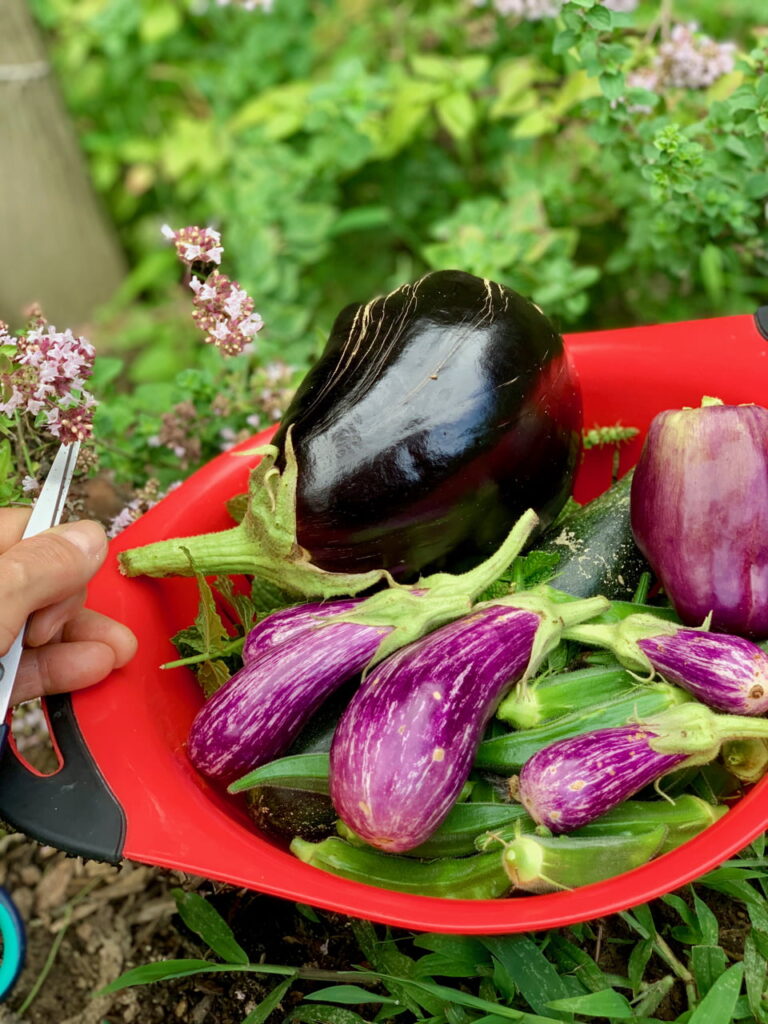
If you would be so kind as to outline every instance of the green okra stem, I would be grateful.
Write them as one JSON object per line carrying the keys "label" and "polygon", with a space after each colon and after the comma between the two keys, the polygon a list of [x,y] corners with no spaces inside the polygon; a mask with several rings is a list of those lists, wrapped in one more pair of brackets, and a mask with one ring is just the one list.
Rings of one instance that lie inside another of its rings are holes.
{"label": "green okra stem", "polygon": [[572,889],[614,877],[648,862],[658,853],[664,841],[666,828],[660,825],[641,835],[628,835],[587,837],[522,835],[507,843],[503,849],[502,860],[514,889],[537,894]]}
{"label": "green okra stem", "polygon": [[724,743],[721,754],[723,764],[728,772],[736,778],[745,783],[754,783],[758,781],[768,772],[768,741],[758,738],[729,740]]}
{"label": "green okra stem", "polygon": [[510,881],[498,852],[479,854],[458,859],[444,858],[426,861],[384,853],[365,847],[357,847],[339,838],[331,837],[318,843],[311,843],[297,838],[292,841],[290,849],[299,859],[313,866],[348,879],[381,888],[413,894],[452,899],[493,899],[503,896],[510,889]]}

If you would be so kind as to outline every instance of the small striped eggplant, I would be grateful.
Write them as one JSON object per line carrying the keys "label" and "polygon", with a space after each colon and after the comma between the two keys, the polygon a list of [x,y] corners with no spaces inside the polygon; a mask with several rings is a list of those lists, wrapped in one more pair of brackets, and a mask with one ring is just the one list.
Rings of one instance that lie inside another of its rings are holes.
{"label": "small striped eggplant", "polygon": [[652,421],[635,471],[631,492],[631,525],[637,545],[648,560],[684,624],[698,625],[711,613],[713,629],[758,639],[768,636],[768,410],[756,405],[727,406],[715,399],[705,399],[701,408],[662,411]]}
{"label": "small striped eggplant", "polygon": [[538,522],[531,510],[522,516],[498,551],[479,566],[460,576],[438,573],[421,580],[417,588],[391,587],[363,601],[345,600],[300,606],[274,613],[255,627],[244,644],[244,665],[202,707],[193,722],[188,741],[188,754],[194,766],[203,774],[226,784],[285,752],[320,705],[346,681],[399,648],[447,622],[466,614],[471,609],[473,600],[495,580],[517,554]]}
{"label": "small striped eggplant", "polygon": [[331,747],[330,795],[342,820],[368,843],[388,852],[401,852],[423,844],[445,819],[467,779],[483,732],[505,691],[532,672],[559,639],[564,624],[586,619],[604,610],[608,602],[601,598],[555,604],[543,589],[477,605],[470,615],[448,624],[394,655],[367,677],[342,716]]}
{"label": "small striped eggplant", "polygon": [[519,777],[519,798],[531,817],[555,833],[569,832],[585,826],[660,778],[679,768],[707,764],[717,756],[723,743],[731,739],[768,737],[768,720],[715,714],[703,705],[692,702],[667,711],[637,724],[595,731],[558,742],[538,752],[524,765]]}
{"label": "small striped eggplant", "polygon": [[753,642],[742,637],[700,629],[687,628],[649,615],[631,615],[619,623],[609,625],[585,624],[568,631],[568,638],[607,648],[630,670],[661,674],[666,679],[685,689],[709,707],[728,714],[761,715],[768,713],[768,654]]}
{"label": "small striped eggplant", "polygon": [[329,696],[345,681],[361,671],[372,658],[388,629],[345,622],[328,623],[327,619],[310,631],[298,632],[269,652],[247,663],[204,704],[193,721],[188,740],[188,755],[195,768],[208,777],[228,783],[259,765],[280,756],[294,740],[303,726]]}
{"label": "small striped eggplant", "polygon": [[259,622],[247,635],[242,652],[243,663],[247,664],[270,652],[275,648],[296,636],[313,630],[318,624],[320,620],[342,615],[349,612],[360,604],[362,599],[351,598],[324,602],[296,605],[273,612]]}

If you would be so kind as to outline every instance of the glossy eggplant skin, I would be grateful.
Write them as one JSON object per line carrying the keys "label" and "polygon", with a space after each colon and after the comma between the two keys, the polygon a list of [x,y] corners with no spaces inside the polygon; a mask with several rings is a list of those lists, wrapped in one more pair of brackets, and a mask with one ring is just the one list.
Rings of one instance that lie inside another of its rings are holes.
{"label": "glossy eggplant skin", "polygon": [[363,305],[350,306],[337,317],[323,354],[302,382],[274,440],[281,452],[290,426],[300,469],[297,499],[297,537],[317,565],[327,570],[351,572],[385,567],[402,579],[448,556],[474,561],[493,550],[525,509],[533,507],[545,528],[569,496],[581,445],[582,408],[579,384],[561,338],[538,307],[504,286],[458,271],[438,271]]}

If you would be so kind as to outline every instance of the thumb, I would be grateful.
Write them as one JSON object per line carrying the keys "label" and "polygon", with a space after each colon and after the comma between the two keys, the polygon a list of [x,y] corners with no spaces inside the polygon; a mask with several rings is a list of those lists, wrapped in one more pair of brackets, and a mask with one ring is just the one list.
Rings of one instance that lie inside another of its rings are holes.
{"label": "thumb", "polygon": [[62,600],[84,588],[105,559],[107,548],[106,533],[97,522],[84,520],[65,524],[19,542],[0,555],[0,654],[6,652],[32,612]]}

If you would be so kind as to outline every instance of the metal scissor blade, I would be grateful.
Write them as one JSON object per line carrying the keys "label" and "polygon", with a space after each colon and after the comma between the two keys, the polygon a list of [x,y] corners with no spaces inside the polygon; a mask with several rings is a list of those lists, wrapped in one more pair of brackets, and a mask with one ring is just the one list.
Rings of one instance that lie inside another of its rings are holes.
{"label": "metal scissor blade", "polygon": [[32,513],[23,534],[23,540],[59,524],[81,444],[76,441],[68,445],[61,445],[33,508]]}
{"label": "metal scissor blade", "polygon": [[[60,447],[34,506],[22,538],[26,539],[57,525],[60,521],[80,447],[80,441]],[[0,723],[4,722],[9,705],[12,690],[22,652],[24,627],[14,641],[7,653],[0,658]]]}

